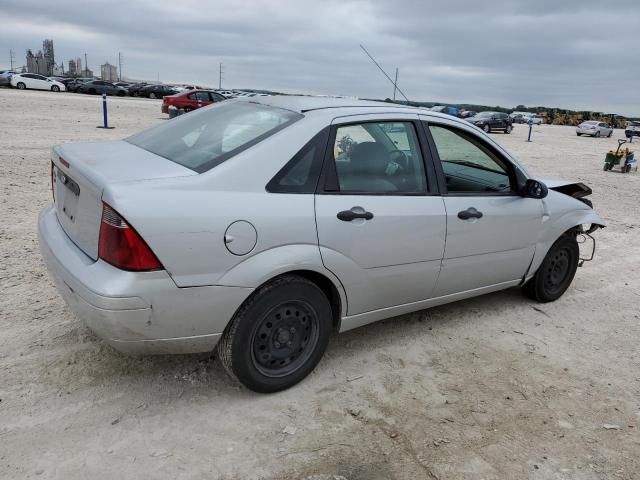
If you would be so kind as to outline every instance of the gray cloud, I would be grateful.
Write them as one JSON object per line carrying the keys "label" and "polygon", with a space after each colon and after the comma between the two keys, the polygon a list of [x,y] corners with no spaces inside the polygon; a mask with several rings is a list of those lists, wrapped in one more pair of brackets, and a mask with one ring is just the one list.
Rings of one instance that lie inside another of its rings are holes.
{"label": "gray cloud", "polygon": [[383,98],[391,95],[392,88],[357,46],[363,42],[390,74],[400,68],[400,86],[411,99],[510,106],[519,104],[556,106],[640,115],[640,96],[637,88],[640,65],[636,58],[639,40],[640,2],[635,0],[529,1],[495,0],[487,3],[473,0],[441,1],[407,0],[387,2],[368,0],[285,1],[245,0],[122,1],[6,0],[0,4],[0,18],[4,19],[0,40],[0,64],[8,64],[8,50],[13,47],[21,64],[26,47],[39,49],[43,38],[53,38],[58,61],[88,54],[90,66],[96,71],[105,60],[116,63],[118,50],[124,55],[124,75],[135,78],[206,84],[217,86],[218,62],[224,62],[224,86]]}

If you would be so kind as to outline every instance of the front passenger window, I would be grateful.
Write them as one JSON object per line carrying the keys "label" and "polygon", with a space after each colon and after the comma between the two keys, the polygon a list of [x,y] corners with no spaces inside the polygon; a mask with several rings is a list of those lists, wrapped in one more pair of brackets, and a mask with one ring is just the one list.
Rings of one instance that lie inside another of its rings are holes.
{"label": "front passenger window", "polygon": [[482,145],[481,141],[462,131],[442,126],[430,125],[429,128],[438,152],[449,193],[507,193],[515,191],[515,186],[510,178],[508,164],[490,151],[489,147]]}
{"label": "front passenger window", "polygon": [[337,129],[333,151],[340,193],[422,193],[426,191],[426,181],[422,157],[414,125],[410,122],[372,122],[353,125],[342,126]]}

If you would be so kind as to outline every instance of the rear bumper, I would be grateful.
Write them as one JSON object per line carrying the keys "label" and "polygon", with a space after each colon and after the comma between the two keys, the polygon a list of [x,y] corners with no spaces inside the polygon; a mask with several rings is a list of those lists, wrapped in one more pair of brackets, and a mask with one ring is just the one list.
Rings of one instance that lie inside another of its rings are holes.
{"label": "rear bumper", "polygon": [[216,286],[185,288],[178,288],[166,271],[142,272],[129,272],[118,269],[101,260],[95,261],[88,257],[71,241],[63,230],[52,207],[47,207],[40,213],[38,226],[40,249],[52,279],[71,310],[95,333],[118,350],[128,353],[192,353],[213,350],[227,324],[237,309],[253,290],[249,288]]}
{"label": "rear bumper", "polygon": [[576,133],[578,133],[586,135],[595,135],[598,130],[592,129],[588,129],[576,128]]}

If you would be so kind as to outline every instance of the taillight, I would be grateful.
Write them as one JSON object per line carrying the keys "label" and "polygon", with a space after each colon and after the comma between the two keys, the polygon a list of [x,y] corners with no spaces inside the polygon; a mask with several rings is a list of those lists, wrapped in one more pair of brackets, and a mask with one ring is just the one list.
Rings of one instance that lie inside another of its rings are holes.
{"label": "taillight", "polygon": [[55,174],[55,166],[52,160],[51,163],[51,186],[53,198],[53,202],[55,203],[55,181],[56,183]]}
{"label": "taillight", "polygon": [[103,203],[102,219],[100,228],[98,254],[100,258],[114,266],[123,270],[134,271],[147,271],[163,269],[163,266],[140,235],[114,210],[107,204]]}

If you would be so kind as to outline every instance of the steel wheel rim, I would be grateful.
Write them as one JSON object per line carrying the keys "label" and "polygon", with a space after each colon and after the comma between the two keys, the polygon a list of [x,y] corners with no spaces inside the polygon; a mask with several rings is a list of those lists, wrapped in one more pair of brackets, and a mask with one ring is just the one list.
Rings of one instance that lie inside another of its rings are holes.
{"label": "steel wheel rim", "polygon": [[251,357],[254,367],[264,376],[275,378],[283,377],[291,374],[300,369],[311,356],[316,347],[319,337],[319,324],[318,315],[310,304],[302,300],[294,300],[281,303],[266,313],[255,326],[251,341]]}
{"label": "steel wheel rim", "polygon": [[546,270],[544,278],[544,286],[548,293],[553,294],[557,293],[563,286],[570,272],[571,258],[570,252],[566,249],[562,249],[557,252],[551,260]]}

